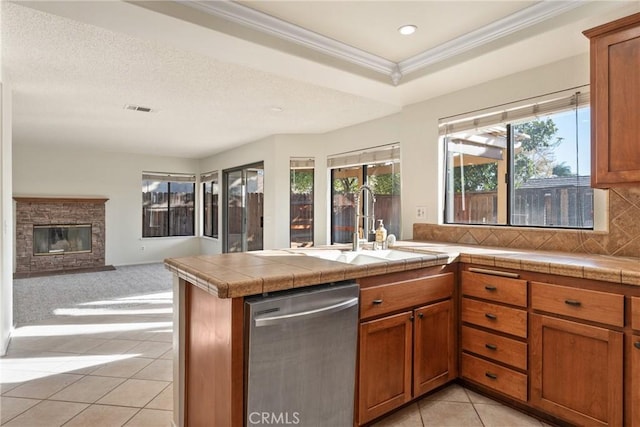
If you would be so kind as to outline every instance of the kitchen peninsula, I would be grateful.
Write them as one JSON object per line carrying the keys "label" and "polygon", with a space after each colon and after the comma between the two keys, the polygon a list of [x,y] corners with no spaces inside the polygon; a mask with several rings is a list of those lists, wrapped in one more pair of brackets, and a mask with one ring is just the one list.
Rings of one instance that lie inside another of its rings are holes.
{"label": "kitchen peninsula", "polygon": [[[393,253],[407,253],[406,258],[388,254],[370,262],[334,262],[336,249],[278,250],[169,259],[164,263],[174,274],[174,421],[176,425],[244,426],[245,343],[244,332],[244,297],[347,280],[360,283],[360,322],[355,425],[365,424],[443,384],[457,379],[478,391],[545,419],[587,425],[636,425],[640,420],[640,259],[519,250],[420,242],[399,242]],[[378,349],[385,345],[404,350],[388,356],[405,368],[384,374],[398,376],[379,381],[397,389],[364,395],[361,388],[368,387],[367,363],[366,348]],[[437,339],[440,357],[424,369],[427,359],[418,360],[420,343],[412,341],[419,336]],[[388,331],[401,332],[402,344],[381,342],[368,332],[374,323],[387,325],[395,321]],[[575,390],[585,389],[585,394],[567,393],[561,387],[567,375],[580,379],[581,384],[570,383]],[[419,323],[412,320],[423,317],[442,331],[420,333]],[[559,352],[568,354],[552,362],[550,355]],[[585,352],[577,357],[572,345]],[[505,356],[503,348],[518,349]],[[593,377],[601,381],[597,387],[591,383]]]}

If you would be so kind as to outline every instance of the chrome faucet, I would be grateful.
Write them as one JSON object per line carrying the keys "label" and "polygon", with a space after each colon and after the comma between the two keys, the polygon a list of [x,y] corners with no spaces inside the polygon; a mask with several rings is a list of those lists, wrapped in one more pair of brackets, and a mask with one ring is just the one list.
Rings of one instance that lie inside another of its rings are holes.
{"label": "chrome faucet", "polygon": [[[375,215],[374,217],[376,199],[373,191],[369,185],[362,185],[358,190],[355,196],[355,201],[356,207],[354,217],[354,224],[355,230],[353,234],[352,249],[354,251],[360,250],[360,244],[362,243],[359,236],[359,227],[360,225],[359,220],[360,218],[364,219],[364,242],[368,241],[368,237],[369,233],[375,230]],[[365,204],[363,213],[361,215],[360,196],[365,194],[365,190],[369,192],[371,203],[371,212],[369,209],[369,203]]]}

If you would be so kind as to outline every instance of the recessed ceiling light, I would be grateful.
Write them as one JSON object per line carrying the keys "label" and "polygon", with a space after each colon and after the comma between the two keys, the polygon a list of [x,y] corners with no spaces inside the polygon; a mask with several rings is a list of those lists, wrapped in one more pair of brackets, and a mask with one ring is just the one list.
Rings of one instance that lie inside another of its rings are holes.
{"label": "recessed ceiling light", "polygon": [[417,29],[417,26],[415,25],[404,25],[400,27],[399,26],[398,31],[403,35],[410,35],[414,33]]}

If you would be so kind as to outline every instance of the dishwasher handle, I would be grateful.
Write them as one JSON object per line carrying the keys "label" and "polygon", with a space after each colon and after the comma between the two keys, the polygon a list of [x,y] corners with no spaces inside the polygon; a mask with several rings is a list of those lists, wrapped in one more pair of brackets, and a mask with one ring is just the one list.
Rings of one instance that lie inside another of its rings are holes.
{"label": "dishwasher handle", "polygon": [[324,315],[341,311],[354,306],[358,304],[358,298],[356,297],[328,306],[325,306],[320,308],[278,316],[262,317],[254,317],[256,327],[268,326],[286,323],[292,321],[296,321],[309,318],[312,318]]}

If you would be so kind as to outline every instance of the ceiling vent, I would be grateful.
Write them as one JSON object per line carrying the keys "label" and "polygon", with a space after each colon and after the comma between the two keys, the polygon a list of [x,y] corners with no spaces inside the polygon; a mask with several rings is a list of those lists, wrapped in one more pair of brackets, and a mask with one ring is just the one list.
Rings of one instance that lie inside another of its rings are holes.
{"label": "ceiling vent", "polygon": [[155,111],[154,110],[148,107],[145,107],[137,105],[130,104],[126,104],[124,107],[125,110],[138,111],[147,113],[151,112]]}

